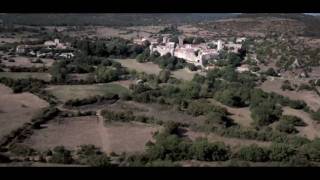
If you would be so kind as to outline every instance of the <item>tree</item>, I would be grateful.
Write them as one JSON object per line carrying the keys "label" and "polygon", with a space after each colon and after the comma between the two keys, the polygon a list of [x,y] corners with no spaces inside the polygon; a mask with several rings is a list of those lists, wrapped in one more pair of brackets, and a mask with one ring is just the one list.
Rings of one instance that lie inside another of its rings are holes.
{"label": "tree", "polygon": [[320,109],[316,110],[318,111],[312,113],[312,118],[317,121],[320,121]]}
{"label": "tree", "polygon": [[98,82],[109,82],[117,80],[118,78],[119,73],[117,69],[116,68],[112,68],[103,66],[99,66],[96,70],[95,72],[96,76]]}
{"label": "tree", "polygon": [[264,101],[255,106],[251,106],[251,116],[255,122],[258,126],[263,126],[268,125],[278,120],[282,113],[282,109],[274,103],[266,101]]}
{"label": "tree", "polygon": [[176,161],[178,160],[189,159],[189,148],[190,144],[189,143],[184,141],[174,134],[161,133],[156,135],[155,140],[156,138],[156,142],[152,145],[148,146],[146,151],[148,156],[150,160],[158,160],[156,159],[167,160]]}
{"label": "tree", "polygon": [[71,155],[71,151],[67,150],[64,146],[58,146],[53,149],[52,156],[50,160],[51,163],[56,163],[67,164],[71,164],[73,161],[73,159]]}
{"label": "tree", "polygon": [[197,68],[194,64],[190,63],[188,65],[189,70],[192,71],[196,71],[197,69]]}
{"label": "tree", "polygon": [[161,83],[166,83],[169,79],[171,74],[170,71],[165,69],[166,70],[162,70],[159,74],[158,78]]}
{"label": "tree", "polygon": [[274,69],[270,67],[270,69],[269,67],[265,73],[266,75],[271,76],[276,76],[274,77],[278,76],[278,74]]}
{"label": "tree", "polygon": [[290,91],[294,90],[291,86],[290,81],[286,80],[285,80],[282,85],[281,88],[283,91],[288,90]]}
{"label": "tree", "polygon": [[164,133],[170,134],[174,134],[178,135],[179,133],[179,128],[180,124],[176,122],[173,121],[169,121],[165,123],[164,126]]}
{"label": "tree", "polygon": [[301,154],[307,158],[309,160],[313,161],[320,162],[320,139],[318,138],[314,139],[311,143],[308,143],[302,146],[299,150],[300,154]]}
{"label": "tree", "polygon": [[192,157],[198,160],[205,161],[224,161],[228,159],[229,159],[229,149],[225,144],[221,142],[213,143],[209,143],[207,139],[201,138],[195,140],[190,148],[190,154],[192,154]]}
{"label": "tree", "polygon": [[243,147],[239,150],[238,155],[240,159],[247,161],[259,162],[263,162],[268,160],[268,154],[269,152],[265,149],[256,145],[257,144],[253,144],[253,145]]}
{"label": "tree", "polygon": [[269,156],[270,160],[275,161],[289,161],[290,157],[294,155],[296,153],[294,149],[288,145],[284,144],[274,143],[276,144],[272,144],[269,149],[270,149],[270,153]]}

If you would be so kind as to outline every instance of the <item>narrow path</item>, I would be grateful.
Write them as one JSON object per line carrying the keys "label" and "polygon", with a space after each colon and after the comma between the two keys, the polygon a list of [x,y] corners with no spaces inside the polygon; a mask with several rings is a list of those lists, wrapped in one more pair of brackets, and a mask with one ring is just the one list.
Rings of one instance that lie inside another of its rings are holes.
{"label": "narrow path", "polygon": [[109,153],[110,151],[110,144],[108,140],[109,139],[111,138],[108,138],[108,133],[106,131],[108,130],[103,126],[105,126],[104,123],[104,119],[102,115],[101,116],[101,111],[103,110],[99,109],[96,114],[98,119],[98,130],[100,134],[102,147],[102,151]]}
{"label": "narrow path", "polygon": [[309,114],[301,110],[298,110],[287,107],[284,107],[283,110],[284,111],[283,114],[287,115],[291,115],[296,116],[302,119],[307,125],[304,127],[298,127],[299,130],[301,135],[305,136],[309,139],[313,139],[317,137],[320,137],[320,126],[312,119],[311,118]]}

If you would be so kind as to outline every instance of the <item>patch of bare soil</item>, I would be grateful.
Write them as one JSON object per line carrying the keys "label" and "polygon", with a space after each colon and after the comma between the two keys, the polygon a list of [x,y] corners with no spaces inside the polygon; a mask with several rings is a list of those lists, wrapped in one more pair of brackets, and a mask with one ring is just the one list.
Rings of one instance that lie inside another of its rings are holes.
{"label": "patch of bare soil", "polygon": [[115,60],[122,64],[121,65],[130,69],[134,69],[139,72],[144,72],[148,74],[159,74],[159,73],[161,70],[158,65],[151,62],[144,63],[140,63],[138,62],[134,59],[117,59]]}
{"label": "patch of bare soil", "polygon": [[195,117],[192,116],[182,112],[177,111],[174,107],[170,106],[157,104],[153,103],[148,104],[140,103],[132,101],[118,101],[108,107],[114,111],[120,110],[125,111],[131,111],[136,115],[145,115],[143,116],[153,117],[159,120],[166,121],[173,121],[177,122],[190,124],[193,123],[199,123],[203,122],[204,118],[203,116]]}
{"label": "patch of bare soil", "polygon": [[33,148],[40,150],[44,150],[49,149],[62,145],[69,149],[74,149],[81,145],[86,144],[92,144],[98,147],[102,147],[102,141],[98,130],[99,128],[99,122],[97,116],[82,116],[84,117],[61,118],[57,118],[48,122],[47,124],[43,125],[43,128],[35,131],[33,135],[28,139],[26,139],[23,143]]}
{"label": "patch of bare soil", "polygon": [[153,125],[142,123],[138,123],[134,122],[130,123],[120,123],[110,123],[105,126],[101,131],[102,138],[103,150],[109,153],[114,152],[118,154],[124,152],[128,153],[141,152],[145,151],[145,145],[148,141],[153,140],[153,134],[160,129],[160,126]]}
{"label": "patch of bare soil", "polygon": [[249,107],[237,108],[231,107],[224,105],[221,103],[211,98],[212,99],[209,99],[213,104],[218,105],[227,109],[227,110],[231,115],[227,116],[233,119],[236,123],[244,127],[250,127],[253,121],[251,117],[251,113]]}
{"label": "patch of bare soil", "polygon": [[307,125],[304,127],[300,127],[296,128],[299,130],[299,135],[309,138],[309,139],[313,139],[317,137],[320,137],[320,125],[312,119],[309,114],[301,110],[291,109],[293,108],[288,107],[284,107],[283,110],[283,114],[287,115],[291,115],[296,116],[302,119]]}
{"label": "patch of bare soil", "polygon": [[11,89],[1,84],[0,87],[0,125],[1,123],[0,130],[0,137],[9,134],[11,131],[20,127],[25,123],[30,121],[32,119],[33,115],[37,113],[40,109],[48,106],[49,104],[45,101],[34,95],[30,93],[24,93],[14,94]]}
{"label": "patch of bare soil", "polygon": [[305,101],[310,108],[314,110],[316,110],[320,108],[320,97],[313,91],[309,91],[303,90],[298,92],[294,91],[283,91],[281,88],[281,86],[284,80],[276,79],[272,80],[268,80],[263,83],[260,87],[263,90],[267,92],[274,92],[287,97],[294,100],[300,100]]}
{"label": "patch of bare soil", "polygon": [[110,83],[118,84],[128,89],[129,89],[130,85],[135,83],[135,81],[133,80],[121,80],[117,81],[114,81]]}
{"label": "patch of bare soil", "polygon": [[53,65],[54,59],[42,58],[40,59],[44,62],[42,63],[33,63],[29,60],[31,59],[35,59],[36,58],[32,58],[26,57],[18,56],[13,58],[11,58],[15,60],[15,62],[3,61],[2,62],[4,65],[8,67],[13,66],[30,67],[44,67],[42,66],[49,67]]}

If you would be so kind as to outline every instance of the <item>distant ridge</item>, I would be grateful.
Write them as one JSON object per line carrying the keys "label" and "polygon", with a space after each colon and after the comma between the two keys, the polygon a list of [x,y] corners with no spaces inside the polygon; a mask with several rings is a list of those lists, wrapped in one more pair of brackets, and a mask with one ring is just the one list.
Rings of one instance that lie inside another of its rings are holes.
{"label": "distant ridge", "polygon": [[66,25],[76,26],[87,25],[117,26],[140,25],[148,25],[169,24],[192,23],[202,21],[207,21],[231,17],[237,15],[234,13],[156,13],[152,14],[142,13],[136,13],[132,14],[124,13],[111,13],[107,14],[0,14],[0,19],[2,19],[4,23],[12,24],[29,25],[35,25],[46,26],[55,25],[59,26]]}

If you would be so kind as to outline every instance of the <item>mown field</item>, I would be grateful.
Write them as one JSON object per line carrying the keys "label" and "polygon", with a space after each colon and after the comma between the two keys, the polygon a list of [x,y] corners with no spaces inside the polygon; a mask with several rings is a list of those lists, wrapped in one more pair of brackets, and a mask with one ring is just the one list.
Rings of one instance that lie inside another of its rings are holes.
{"label": "mown field", "polygon": [[3,77],[5,77],[15,79],[20,79],[31,78],[38,79],[46,81],[50,81],[51,77],[52,76],[48,73],[28,72],[0,72],[0,78]]}
{"label": "mown field", "polygon": [[102,84],[82,85],[52,85],[47,88],[47,91],[51,93],[60,100],[64,102],[69,100],[72,99],[81,99],[99,95],[103,96],[109,93],[121,93],[126,92],[129,90],[124,87],[118,84],[110,83],[108,84]]}
{"label": "mown field", "polygon": [[[144,72],[148,74],[154,74],[158,75],[161,70],[158,65],[151,62],[144,63],[140,63],[138,62],[134,59],[114,59],[118,62],[122,64],[121,65],[130,69],[133,70],[133,69],[139,72]],[[172,73],[172,77],[174,77],[178,79],[187,80],[192,80],[193,76],[199,72],[192,72],[186,69],[180,69],[178,70],[170,72]],[[204,73],[199,73],[202,74]]]}

